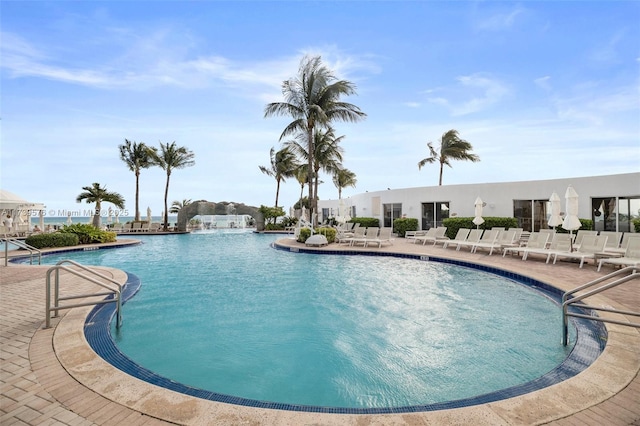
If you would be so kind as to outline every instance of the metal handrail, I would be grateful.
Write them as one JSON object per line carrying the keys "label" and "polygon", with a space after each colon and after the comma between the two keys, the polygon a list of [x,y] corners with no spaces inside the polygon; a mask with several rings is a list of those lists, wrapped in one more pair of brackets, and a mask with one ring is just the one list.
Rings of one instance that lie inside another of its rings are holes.
{"label": "metal handrail", "polygon": [[[46,320],[45,329],[50,327],[51,314],[52,310],[54,313],[53,317],[58,317],[59,310],[85,306],[109,303],[116,303],[116,327],[120,328],[122,322],[121,309],[122,301],[121,297],[122,293],[122,285],[114,279],[76,262],[71,260],[62,260],[54,266],[47,270],[46,279]],[[59,273],[60,269],[66,271],[108,290],[107,292],[84,294],[72,296],[60,297],[59,292],[60,277]],[[61,306],[59,301],[66,300],[81,299],[90,297],[105,296],[114,295],[112,299],[104,299],[97,301],[90,301]],[[98,280],[89,275],[65,265],[66,262],[85,271],[93,275],[108,281],[107,283]],[[54,307],[51,306],[51,275],[55,270],[54,291]]]}
{"label": "metal handrail", "polygon": [[9,265],[8,264],[8,260],[9,244],[10,243],[23,249],[28,250],[30,254],[29,258],[30,260],[30,264],[33,265],[33,261],[34,251],[38,257],[38,265],[42,264],[41,263],[42,252],[38,249],[16,238],[10,237],[5,237],[0,239],[0,241],[4,241],[5,245],[5,266]]}
{"label": "metal handrail", "polygon": [[[566,346],[568,343],[568,318],[569,316],[633,327],[640,328],[640,323],[628,322],[572,312],[567,311],[570,305],[574,305],[582,309],[588,309],[598,311],[607,312],[640,317],[640,312],[622,310],[611,308],[587,305],[579,302],[586,298],[625,283],[634,279],[640,279],[640,273],[637,266],[628,266],[587,283],[574,289],[564,293],[562,299],[562,320],[563,324],[562,337],[562,344]],[[577,296],[573,296],[574,293],[584,290],[609,280],[620,275],[625,275],[623,277],[586,292]]]}

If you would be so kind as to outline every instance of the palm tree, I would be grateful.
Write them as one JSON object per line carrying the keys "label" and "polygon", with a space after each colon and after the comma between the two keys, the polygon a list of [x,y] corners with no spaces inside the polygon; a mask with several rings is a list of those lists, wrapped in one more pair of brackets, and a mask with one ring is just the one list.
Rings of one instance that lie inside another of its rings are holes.
{"label": "palm tree", "polygon": [[481,161],[479,156],[470,152],[473,148],[469,142],[460,138],[457,131],[453,129],[444,133],[441,139],[439,152],[434,149],[432,142],[428,142],[428,146],[430,151],[430,157],[421,160],[418,164],[420,170],[426,163],[433,163],[437,161],[440,163],[439,186],[443,185],[442,184],[443,169],[444,165],[451,167],[450,160],[463,160],[475,162]]}
{"label": "palm tree", "polygon": [[76,202],[80,203],[84,200],[88,203],[94,203],[96,204],[92,222],[93,226],[99,228],[100,225],[101,202],[107,202],[113,204],[120,209],[124,209],[125,205],[125,200],[118,192],[109,192],[106,187],[101,187],[99,183],[93,183],[92,186],[86,186],[81,188],[86,192],[83,192],[76,197]]}
{"label": "palm tree", "polygon": [[[314,150],[311,156],[313,159],[312,171],[313,175],[313,191],[316,201],[320,181],[318,177],[321,170],[332,175],[341,168],[343,150],[340,144],[344,136],[336,138],[333,127],[326,130],[319,129],[314,132],[313,145]],[[308,160],[309,156],[305,142],[307,136],[299,133],[297,140],[293,140],[285,142],[285,146],[290,147],[298,155],[303,159]]]}
{"label": "palm tree", "polygon": [[179,213],[180,210],[185,207],[192,203],[192,199],[183,199],[183,201],[182,202],[178,201],[177,200],[172,202],[172,205],[169,211],[169,213],[175,214]]}
{"label": "palm tree", "polygon": [[345,168],[341,168],[333,174],[333,182],[338,190],[340,200],[341,198],[342,189],[350,186],[355,188],[357,181],[355,173]]}
{"label": "palm tree", "polygon": [[367,116],[356,105],[340,101],[340,96],[355,94],[355,85],[347,80],[338,80],[328,68],[322,64],[321,56],[311,57],[305,56],[301,61],[297,77],[284,81],[282,85],[282,91],[285,101],[268,104],[265,108],[265,117],[276,116],[291,116],[293,120],[284,130],[280,136],[280,140],[289,135],[300,133],[306,135],[307,152],[311,154],[307,158],[309,186],[309,199],[311,203],[311,214],[317,210],[317,196],[313,193],[314,186],[311,180],[319,178],[313,174],[314,157],[314,133],[316,129],[326,127],[334,121],[356,122]]}
{"label": "palm tree", "polygon": [[196,155],[185,147],[178,147],[175,142],[163,144],[161,141],[159,151],[154,150],[153,160],[154,164],[165,170],[167,176],[164,197],[164,215],[163,219],[164,225],[164,231],[168,231],[168,207],[167,203],[171,172],[175,169],[180,169],[193,166],[195,164],[194,157]]}
{"label": "palm tree", "polygon": [[306,164],[302,164],[296,169],[295,173],[295,177],[301,187],[301,190],[299,200],[300,205],[302,205],[302,201],[303,197],[304,187],[308,182],[308,169]]}
{"label": "palm tree", "polygon": [[139,196],[139,178],[141,169],[148,168],[153,165],[153,154],[152,149],[142,143],[131,142],[125,138],[125,143],[119,146],[121,160],[126,163],[130,171],[134,172],[136,181],[135,198],[135,221],[140,221]]}
{"label": "palm tree", "polygon": [[260,166],[258,167],[263,173],[276,179],[277,185],[275,201],[275,207],[278,207],[278,202],[280,186],[281,182],[284,182],[286,178],[294,176],[296,170],[299,166],[293,153],[286,147],[276,152],[273,146],[270,150],[270,167]]}

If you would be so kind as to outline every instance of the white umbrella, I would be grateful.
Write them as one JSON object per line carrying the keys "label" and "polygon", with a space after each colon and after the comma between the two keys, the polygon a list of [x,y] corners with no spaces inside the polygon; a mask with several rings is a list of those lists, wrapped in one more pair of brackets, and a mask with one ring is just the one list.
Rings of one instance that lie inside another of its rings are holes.
{"label": "white umbrella", "polygon": [[44,210],[40,210],[39,213],[39,227],[42,233],[44,230]]}
{"label": "white umbrella", "polygon": [[108,214],[107,223],[112,223],[112,219],[113,211],[111,207],[108,210]]}
{"label": "white umbrella", "polygon": [[72,224],[72,220],[71,213],[69,210],[67,217],[67,224],[71,225]]}
{"label": "white umbrella", "polygon": [[149,206],[147,209],[147,222],[150,223],[151,223],[152,218],[151,214],[151,210]]}
{"label": "white umbrella", "polygon": [[119,223],[119,212],[117,209],[115,212],[115,223]]}
{"label": "white umbrella", "polygon": [[485,222],[483,218],[482,219],[483,206],[484,204],[480,197],[477,197],[474,203],[475,209],[475,216],[472,223],[476,224],[477,228],[479,228],[479,224],[480,225]]}
{"label": "white umbrella", "polygon": [[307,221],[307,209],[303,206],[302,205],[302,210],[300,218],[303,221]]}
{"label": "white umbrella", "polygon": [[565,194],[566,206],[566,214],[562,224],[562,227],[566,230],[570,231],[571,237],[571,251],[573,251],[573,236],[572,231],[581,228],[581,223],[578,217],[579,206],[578,199],[578,195],[570,184]]}
{"label": "white umbrella", "polygon": [[549,199],[551,206],[550,219],[549,217],[548,225],[554,229],[557,226],[561,225],[563,221],[562,217],[560,216],[561,208],[561,200],[558,194],[554,191]]}

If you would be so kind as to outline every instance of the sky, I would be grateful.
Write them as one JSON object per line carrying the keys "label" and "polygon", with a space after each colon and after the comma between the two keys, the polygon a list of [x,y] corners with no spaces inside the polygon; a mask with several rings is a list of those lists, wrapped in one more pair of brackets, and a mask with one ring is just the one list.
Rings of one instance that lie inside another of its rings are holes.
{"label": "sky", "polygon": [[[134,215],[135,176],[120,159],[118,146],[127,139],[153,146],[173,141],[195,153],[195,166],[172,172],[168,201],[187,199],[274,206],[276,193],[276,180],[262,173],[258,167],[270,165],[269,150],[281,147],[280,133],[292,120],[288,117],[263,117],[266,104],[283,101],[282,82],[296,76],[302,57],[319,55],[337,78],[353,82],[357,93],[341,99],[358,106],[368,117],[357,123],[334,122],[336,136],[343,136],[343,166],[356,174],[357,186],[343,189],[343,197],[369,191],[438,185],[439,166],[431,163],[419,170],[417,162],[429,156],[428,141],[438,146],[442,134],[453,128],[472,145],[479,162],[454,161],[444,170],[443,185],[579,177],[640,171],[640,2],[634,1],[177,1],[4,1],[0,3],[1,152],[0,187],[28,200],[46,204],[48,215],[91,207],[75,202],[76,196],[95,181],[124,196],[129,214]],[[140,177],[140,207],[144,216],[148,206],[156,216],[164,209],[165,172],[157,167],[143,170]],[[281,186],[278,204],[287,210],[300,198],[300,184],[289,178]],[[330,177],[323,175],[319,199],[338,199],[338,192]]]}

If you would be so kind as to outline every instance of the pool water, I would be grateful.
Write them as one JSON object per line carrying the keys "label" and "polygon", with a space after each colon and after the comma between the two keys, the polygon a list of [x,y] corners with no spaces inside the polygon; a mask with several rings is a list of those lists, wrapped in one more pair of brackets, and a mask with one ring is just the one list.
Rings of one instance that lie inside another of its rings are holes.
{"label": "pool water", "polygon": [[85,264],[114,266],[139,276],[143,287],[123,308],[124,326],[119,330],[111,329],[118,348],[134,362],[162,376],[193,387],[253,400],[316,406],[365,408],[401,407],[457,400],[480,395],[528,382],[549,372],[566,358],[571,348],[560,345],[561,312],[557,304],[541,293],[507,279],[473,269],[440,263],[388,257],[322,255],[295,253],[270,248],[272,241],[283,236],[218,232],[168,236],[139,236],[144,245],[45,257],[48,264],[68,257]]}

